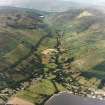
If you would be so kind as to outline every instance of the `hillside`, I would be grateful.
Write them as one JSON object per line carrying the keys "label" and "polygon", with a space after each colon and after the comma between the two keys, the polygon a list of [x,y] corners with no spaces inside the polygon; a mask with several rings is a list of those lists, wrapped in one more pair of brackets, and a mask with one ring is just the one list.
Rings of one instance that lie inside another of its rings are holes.
{"label": "hillside", "polygon": [[64,12],[51,12],[49,13],[41,11],[23,8],[7,7],[1,7],[0,10],[0,92],[0,96],[2,100],[7,101],[9,97],[16,95],[15,96],[17,97],[35,104],[36,105],[41,105],[54,94],[59,92],[66,91],[70,91],[76,94],[86,96],[88,91],[90,95],[92,92],[90,88],[98,89],[99,87],[104,89],[105,71],[104,69],[105,65],[105,47],[104,43],[105,39],[105,19],[104,21],[105,14],[104,12],[94,8],[74,9],[74,8]]}
{"label": "hillside", "polygon": [[[49,32],[48,31],[48,25],[43,21],[44,19],[44,14],[46,13],[41,14],[41,12],[36,10],[27,9],[7,7],[2,7],[0,10],[0,76],[1,74],[0,81],[0,88],[7,87],[8,87],[9,82],[16,81],[14,82],[18,82],[30,77],[30,74],[26,74],[22,73],[22,70],[20,70],[22,66],[22,63],[25,67],[29,61],[28,59],[32,59],[28,57],[31,57],[34,50],[37,50],[38,47],[42,45],[43,41],[45,42],[45,46],[46,42],[44,41],[48,41],[51,36]],[[24,64],[24,61],[25,62],[27,63]],[[34,66],[33,64],[32,66]],[[28,71],[27,69],[26,71]]]}
{"label": "hillside", "polygon": [[[104,20],[105,15],[104,11],[94,8],[86,8],[82,9],[72,9],[65,12],[54,14],[51,16],[49,16],[47,20],[50,26],[51,26],[57,30],[63,30],[65,34],[64,37],[65,41],[64,41],[66,46],[69,50],[73,57],[74,55],[75,59],[74,65],[82,71],[86,73],[82,73],[89,78],[93,77],[94,76],[100,79],[103,79],[105,74],[104,67],[105,49],[104,51],[105,45],[104,47],[105,35],[105,18]],[[104,66],[101,66],[102,65]]]}

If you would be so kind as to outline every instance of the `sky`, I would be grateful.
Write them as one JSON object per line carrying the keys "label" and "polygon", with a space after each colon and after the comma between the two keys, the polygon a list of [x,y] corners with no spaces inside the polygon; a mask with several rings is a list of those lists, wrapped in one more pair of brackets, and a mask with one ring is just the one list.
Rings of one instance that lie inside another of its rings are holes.
{"label": "sky", "polygon": [[[18,5],[22,6],[24,4],[28,6],[28,4],[29,4],[33,3],[31,4],[38,2],[47,1],[45,0],[0,0],[0,6],[9,5],[18,6]],[[105,0],[46,0],[49,1],[54,1],[52,2],[61,1],[70,1],[74,2],[87,3],[96,4],[101,5],[105,4]]]}
{"label": "sky", "polygon": [[90,3],[97,4],[101,4],[105,3],[105,0],[63,0],[66,1],[73,1],[83,3]]}

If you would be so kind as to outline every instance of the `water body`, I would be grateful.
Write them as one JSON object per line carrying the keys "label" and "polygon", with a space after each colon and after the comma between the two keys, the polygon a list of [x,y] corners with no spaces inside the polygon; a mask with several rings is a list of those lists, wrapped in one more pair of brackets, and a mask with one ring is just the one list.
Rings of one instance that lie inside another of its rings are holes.
{"label": "water body", "polygon": [[48,100],[45,104],[46,105],[105,105],[105,101],[98,100],[96,99],[86,98],[78,96],[75,96],[67,92],[65,92],[55,95]]}

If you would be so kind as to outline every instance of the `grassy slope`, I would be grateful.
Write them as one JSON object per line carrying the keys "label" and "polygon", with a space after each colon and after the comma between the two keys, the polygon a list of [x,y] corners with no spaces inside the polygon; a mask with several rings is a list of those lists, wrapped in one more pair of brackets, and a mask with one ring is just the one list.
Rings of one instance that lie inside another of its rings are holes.
{"label": "grassy slope", "polygon": [[[102,25],[100,21],[95,21],[96,20],[95,16],[84,16],[78,19],[78,15],[80,15],[83,10],[78,10],[77,12],[73,11],[71,15],[69,12],[60,14],[57,14],[56,19],[54,15],[54,18],[50,17],[50,20],[44,20],[48,22],[52,20],[54,21],[50,24],[52,28],[53,29],[61,29],[65,30],[64,43],[66,46],[70,51],[71,55],[75,57],[75,61],[73,65],[74,66],[84,72],[85,70],[85,74],[88,74],[88,76],[92,76],[93,78],[92,72],[96,77],[101,78],[105,76],[104,66],[104,57],[105,57],[104,53],[105,53],[104,47],[104,42],[105,38],[104,33],[104,28],[103,23]],[[56,40],[53,38],[50,39],[45,37],[45,39],[39,43],[40,39],[47,34],[49,34],[42,28],[36,29],[18,28],[10,27],[10,26],[6,28],[2,28],[2,33],[6,32],[5,35],[1,34],[3,41],[1,45],[3,50],[0,55],[1,56],[0,60],[1,61],[0,65],[2,71],[3,69],[2,68],[12,64],[16,64],[16,65],[6,71],[10,77],[12,81],[13,85],[14,83],[13,81],[22,81],[26,79],[29,79],[31,75],[36,70],[40,70],[36,67],[40,64],[37,64],[37,59],[39,58],[34,58],[34,51],[30,56],[26,57],[29,52],[30,52],[32,46],[38,44],[39,49],[38,53],[44,49],[48,48],[52,48]],[[52,81],[46,80],[41,80],[43,81],[34,82],[32,86],[31,86],[25,90],[21,91],[17,94],[17,96],[28,100],[34,103],[40,103],[44,97],[45,96],[49,96],[55,93],[55,88],[51,82]],[[65,88],[58,84],[57,84],[60,91],[64,91],[66,89]],[[7,82],[11,85],[11,81],[7,81],[5,79],[5,82]],[[27,24],[31,24],[30,22],[28,23],[27,21]],[[27,59],[21,59],[25,57]],[[1,77],[0,79],[2,81],[3,81]],[[90,74],[87,72],[91,72]],[[6,39],[8,39],[9,40],[4,40]],[[95,22],[93,22],[94,19]],[[54,27],[52,25],[53,23]],[[32,60],[36,59],[35,60],[35,61]],[[41,21],[36,21],[39,22]],[[101,66],[102,68],[99,67]]]}
{"label": "grassy slope", "polygon": [[[47,24],[43,22],[43,19],[39,19],[41,18],[38,16],[42,15],[39,11],[35,11],[26,9],[10,8],[7,7],[7,9],[0,10],[1,15],[0,19],[0,23],[2,22],[4,23],[0,25],[0,67],[1,75],[4,73],[6,73],[7,79],[3,79],[5,78],[1,76],[0,78],[0,82],[1,82],[0,88],[5,87],[11,86],[13,85],[14,87],[14,82],[12,81],[19,82],[25,80],[30,77],[35,68],[35,64],[31,63],[30,63],[33,58],[33,55],[32,48],[36,47],[41,47],[40,50],[44,48],[43,46],[46,45],[44,46],[48,47],[48,44],[49,38],[47,38],[48,33],[46,29]],[[28,21],[24,23],[23,20]],[[33,26],[37,26],[37,28],[35,27]],[[49,47],[51,45],[50,43]],[[12,23],[12,27],[11,25]],[[31,29],[30,27],[31,25]],[[43,41],[44,39],[44,43]],[[27,66],[28,64],[28,68]],[[26,27],[27,26],[29,27]],[[15,85],[16,87],[16,84]]]}
{"label": "grassy slope", "polygon": [[[48,80],[42,80],[40,81],[35,82],[32,86],[31,86],[25,90],[24,91],[20,91],[17,95],[17,97],[19,97],[23,99],[25,99],[31,102],[36,104],[37,103],[41,103],[45,100],[43,99],[47,99],[45,98],[48,97],[49,95],[49,97],[53,95],[55,92],[56,91],[55,88],[52,83]],[[61,91],[65,91],[66,89],[61,85],[57,84],[57,86],[60,92]]]}
{"label": "grassy slope", "polygon": [[[99,63],[103,62],[104,60],[104,56],[105,58],[104,51],[105,53],[104,46],[104,39],[105,41],[104,32],[104,26],[102,27],[99,21],[97,22],[95,16],[81,16],[81,12],[82,14],[83,10],[74,11],[65,13],[60,13],[55,16],[54,15],[49,18],[45,20],[45,22],[49,22],[53,32],[55,30],[53,29],[58,29],[65,30],[64,41],[65,47],[70,50],[71,56],[75,56],[75,61],[72,65],[84,72],[85,70],[85,76],[92,76],[93,78],[93,75],[99,78],[104,77],[105,75],[104,66]],[[7,65],[15,64],[11,67],[5,72],[9,74],[9,80],[2,80],[2,78],[0,78],[0,80],[4,82],[3,83],[1,81],[1,86],[5,86],[5,82],[7,83],[6,85],[13,88],[18,84],[14,82],[21,82],[25,81],[29,82],[30,78],[32,78],[32,73],[35,72],[37,73],[40,72],[41,65],[36,61],[38,61],[35,55],[35,51],[30,54],[28,53],[31,51],[31,47],[35,45],[39,46],[38,47],[38,53],[44,49],[48,48],[52,48],[55,44],[55,40],[54,37],[49,38],[45,37],[47,33],[43,28],[33,29],[22,28],[18,28],[10,27],[10,26],[5,29],[5,28],[2,29],[3,33],[6,29],[5,37],[3,35],[2,38],[3,38],[9,38],[5,46],[3,46],[2,47],[4,51],[5,48],[6,50],[5,52],[3,51],[1,55],[1,63],[3,60],[3,64],[7,63]],[[55,93],[55,88],[51,81],[47,79],[43,79],[45,80],[38,81],[34,81],[29,87],[24,90],[19,91],[16,95],[16,96],[29,101],[33,103],[38,104],[43,103],[44,101]],[[56,83],[59,90],[60,91],[65,91],[66,89],[61,85]],[[86,83],[88,82],[84,80],[79,81],[83,83],[86,82]],[[8,49],[6,49],[7,44],[9,46]],[[31,24],[28,20],[27,24]],[[19,21],[20,23],[18,24],[24,24]],[[99,65],[99,66],[95,68],[96,65]],[[9,33],[9,37],[8,37],[7,33]],[[40,42],[39,44],[40,40],[41,38],[41,44]],[[101,65],[102,68],[100,68],[100,65]],[[101,73],[99,70],[101,70],[102,69]],[[76,18],[79,16],[80,18]],[[52,23],[50,22],[53,21]],[[24,59],[21,58],[26,58]]]}
{"label": "grassy slope", "polygon": [[[32,10],[25,9],[13,8],[8,7],[6,8],[2,8],[4,9],[0,10],[1,15],[0,20],[1,25],[0,26],[0,59],[1,59],[0,61],[1,63],[0,68],[2,64],[2,60],[8,59],[8,62],[10,57],[10,59],[14,58],[11,56],[15,56],[17,53],[17,51],[16,51],[17,49],[19,54],[19,49],[20,49],[19,47],[20,43],[22,48],[23,46],[23,50],[22,53],[24,53],[24,56],[27,55],[27,54],[29,51],[31,48],[29,47],[36,44],[39,39],[43,36],[47,34],[44,29],[39,28],[41,29],[32,28],[32,29],[24,27],[24,26],[28,26],[28,27],[40,24],[41,24],[45,25],[44,24],[42,20],[42,19],[39,18],[40,14],[40,12],[36,11],[35,12]],[[15,57],[15,59],[19,59],[21,57],[17,58]],[[24,22],[24,20],[26,21],[28,22]],[[17,26],[19,25],[20,27]],[[20,52],[21,54],[21,49]],[[12,23],[12,27],[11,25]],[[21,27],[22,25],[22,29]],[[27,53],[26,52],[27,49]]]}
{"label": "grassy slope", "polygon": [[[94,8],[93,10],[89,9],[75,10],[76,9],[72,10],[71,10],[66,13],[59,13],[54,15],[54,14],[47,19],[48,23],[54,28],[60,30],[64,30],[65,33],[64,38],[64,43],[70,51],[70,52],[75,58],[75,60],[74,65],[82,71],[86,71],[84,74],[86,73],[90,75],[89,77],[90,77],[94,76],[102,79],[103,77],[104,79],[105,73],[104,66],[101,67],[101,62],[104,62],[105,56],[105,48],[104,44],[105,36],[105,26],[104,24],[105,22],[103,17],[105,16],[104,14],[97,10],[95,12]],[[98,64],[98,68],[96,70],[96,68]],[[92,73],[93,75],[90,74]],[[90,73],[87,73],[88,72]]]}

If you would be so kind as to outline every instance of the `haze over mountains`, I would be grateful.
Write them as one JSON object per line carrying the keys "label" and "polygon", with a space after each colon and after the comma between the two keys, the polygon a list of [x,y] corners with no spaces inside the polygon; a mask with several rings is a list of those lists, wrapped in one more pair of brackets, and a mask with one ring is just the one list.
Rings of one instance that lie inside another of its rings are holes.
{"label": "haze over mountains", "polygon": [[56,0],[41,0],[37,1],[34,1],[33,4],[28,5],[28,6],[39,10],[48,11],[63,11],[67,10],[71,8],[78,8],[86,6],[86,4],[84,5],[81,4],[76,2],[70,1]]}
{"label": "haze over mountains", "polygon": [[94,0],[90,2],[91,1],[76,0],[72,1],[74,0],[30,0],[32,1],[28,0],[21,1],[19,0],[7,0],[9,1],[5,0],[1,0],[3,1],[0,1],[0,5],[3,6],[12,6],[28,8],[36,9],[44,11],[64,11],[71,8],[78,8],[82,7],[82,8],[92,5],[98,5],[96,6],[100,5],[104,5],[105,3],[101,2],[103,1],[99,2],[95,2]]}

